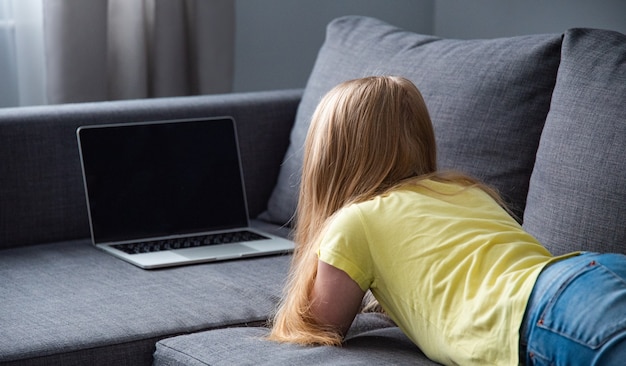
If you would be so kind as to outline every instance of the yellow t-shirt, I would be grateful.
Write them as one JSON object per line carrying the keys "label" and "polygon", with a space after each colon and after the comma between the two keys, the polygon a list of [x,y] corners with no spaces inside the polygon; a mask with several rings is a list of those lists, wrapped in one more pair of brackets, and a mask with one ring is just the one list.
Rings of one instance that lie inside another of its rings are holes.
{"label": "yellow t-shirt", "polygon": [[519,329],[527,302],[537,277],[544,266],[555,258],[499,206],[494,200],[481,190],[427,180],[417,185],[407,186],[368,201],[348,206],[338,211],[329,224],[321,240],[319,254],[321,260],[347,273],[364,291],[370,289],[387,313],[413,342],[432,360],[445,364],[478,365],[518,365]]}

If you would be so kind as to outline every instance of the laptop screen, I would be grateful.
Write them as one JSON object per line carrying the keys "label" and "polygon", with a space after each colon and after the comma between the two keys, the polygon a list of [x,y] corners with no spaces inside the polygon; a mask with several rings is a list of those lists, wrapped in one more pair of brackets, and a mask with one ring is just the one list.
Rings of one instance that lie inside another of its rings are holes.
{"label": "laptop screen", "polygon": [[211,119],[80,127],[78,132],[81,156],[94,243],[98,244],[140,239],[200,233],[247,226],[248,220],[234,121],[230,118]]}

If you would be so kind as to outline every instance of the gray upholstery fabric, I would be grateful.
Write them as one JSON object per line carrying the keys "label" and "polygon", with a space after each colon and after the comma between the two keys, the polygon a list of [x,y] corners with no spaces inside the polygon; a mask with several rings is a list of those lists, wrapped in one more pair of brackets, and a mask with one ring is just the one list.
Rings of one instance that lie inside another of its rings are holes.
{"label": "gray upholstery fabric", "polygon": [[94,248],[86,239],[55,244],[37,245],[3,250],[0,259],[0,363],[63,365],[91,365],[150,364],[155,342],[159,339],[185,333],[265,321],[274,308],[282,289],[291,256],[275,256],[147,271],[122,261]]}
{"label": "gray upholstery fabric", "polygon": [[2,201],[0,216],[0,248],[90,237],[75,130],[80,125],[188,118],[208,116],[232,115],[237,122],[250,215],[255,218],[265,208],[288,144],[288,136],[302,92],[301,90],[288,90],[237,94],[93,103],[25,108],[5,109],[0,114],[0,131],[2,138],[0,145],[0,194]]}
{"label": "gray upholstery fabric", "polygon": [[372,75],[399,75],[411,79],[422,92],[431,113],[438,143],[440,168],[460,170],[483,180],[499,189],[516,213],[521,217],[538,142],[548,109],[559,62],[561,35],[538,35],[488,40],[449,40],[407,32],[372,18],[350,16],[337,19],[328,25],[325,43],[319,53],[305,90],[291,135],[290,145],[264,217],[276,223],[285,223],[291,218],[295,210],[302,157],[302,147],[312,114],[321,97],[335,85],[345,80]]}
{"label": "gray upholstery fabric", "polygon": [[263,339],[268,333],[268,328],[239,328],[223,329],[164,339],[157,343],[153,366],[246,365],[437,365],[425,357],[421,351],[396,327],[379,314],[359,314],[356,319],[343,347],[306,347],[290,344],[280,344]]}
{"label": "gray upholstery fabric", "polygon": [[566,32],[563,39],[562,57],[549,115],[547,119],[537,155],[537,160],[532,176],[524,222],[524,227],[535,236],[555,254],[579,250],[626,253],[626,35],[610,31],[575,29]]}

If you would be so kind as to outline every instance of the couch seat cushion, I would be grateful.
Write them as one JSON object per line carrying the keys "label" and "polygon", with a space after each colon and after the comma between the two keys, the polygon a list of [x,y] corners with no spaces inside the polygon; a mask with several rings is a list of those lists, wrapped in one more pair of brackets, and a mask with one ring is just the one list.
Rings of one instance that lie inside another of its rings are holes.
{"label": "couch seat cushion", "polygon": [[281,344],[263,339],[268,333],[268,329],[259,327],[245,328],[241,327],[204,332],[161,340],[157,345],[154,360],[154,366],[235,365],[370,365],[437,365],[425,357],[421,352],[402,332],[383,316],[371,313],[358,315],[342,347],[306,347],[290,344]]}
{"label": "couch seat cushion", "polygon": [[320,51],[300,103],[288,150],[264,218],[281,224],[290,220],[295,210],[303,152],[303,145],[313,111],[324,94],[341,81],[372,75],[397,75],[409,78],[421,90],[431,114],[439,150],[438,159],[440,168],[460,170],[483,180],[499,189],[514,211],[521,217],[539,138],[547,113],[559,63],[561,35],[536,35],[486,40],[452,40],[407,32],[378,20],[365,17],[350,16],[337,19],[329,24],[325,42]]}
{"label": "couch seat cushion", "polygon": [[146,271],[118,259],[92,247],[87,239],[68,242],[3,250],[0,254],[0,329],[0,363],[61,365],[89,365],[151,364],[155,344],[158,339],[184,333],[264,321],[275,307],[288,267],[290,256],[276,256]]}
{"label": "couch seat cushion", "polygon": [[577,250],[626,253],[626,35],[617,32],[589,29],[573,29],[565,32],[562,49],[562,59],[551,105],[537,154],[537,159],[531,179],[527,206],[524,218],[524,227],[556,255]]}

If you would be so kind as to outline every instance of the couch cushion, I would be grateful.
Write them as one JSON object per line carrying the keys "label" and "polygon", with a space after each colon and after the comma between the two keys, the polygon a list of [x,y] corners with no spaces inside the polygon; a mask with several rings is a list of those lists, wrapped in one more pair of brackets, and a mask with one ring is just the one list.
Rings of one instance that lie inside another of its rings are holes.
{"label": "couch cushion", "polygon": [[9,249],[0,251],[0,363],[62,365],[120,365],[151,365],[155,342],[162,338],[190,332],[265,321],[277,303],[291,256],[276,256],[145,271],[96,249],[86,240],[61,243]]}
{"label": "couch cushion", "polygon": [[520,216],[525,203],[527,188],[541,131],[546,117],[559,63],[561,35],[537,35],[487,40],[450,40],[407,32],[372,18],[350,16],[337,19],[329,24],[325,42],[319,53],[299,107],[288,150],[264,218],[279,223],[288,222],[295,210],[305,136],[315,107],[323,95],[338,83],[350,79],[372,75],[399,75],[411,79],[422,92],[431,114],[439,150],[439,168],[460,170],[484,180],[497,188]]}
{"label": "couch cushion", "polygon": [[421,351],[396,327],[379,314],[359,314],[356,319],[342,347],[306,347],[290,344],[280,344],[263,339],[268,333],[268,328],[232,328],[175,337],[158,342],[154,358],[154,366],[235,365],[405,365],[437,365],[425,357]]}
{"label": "couch cushion", "polygon": [[537,160],[531,179],[527,206],[524,218],[524,227],[535,236],[555,254],[578,250],[626,253],[626,35],[609,31],[585,29],[572,29],[565,32],[562,49],[562,59],[551,105],[537,154]]}

